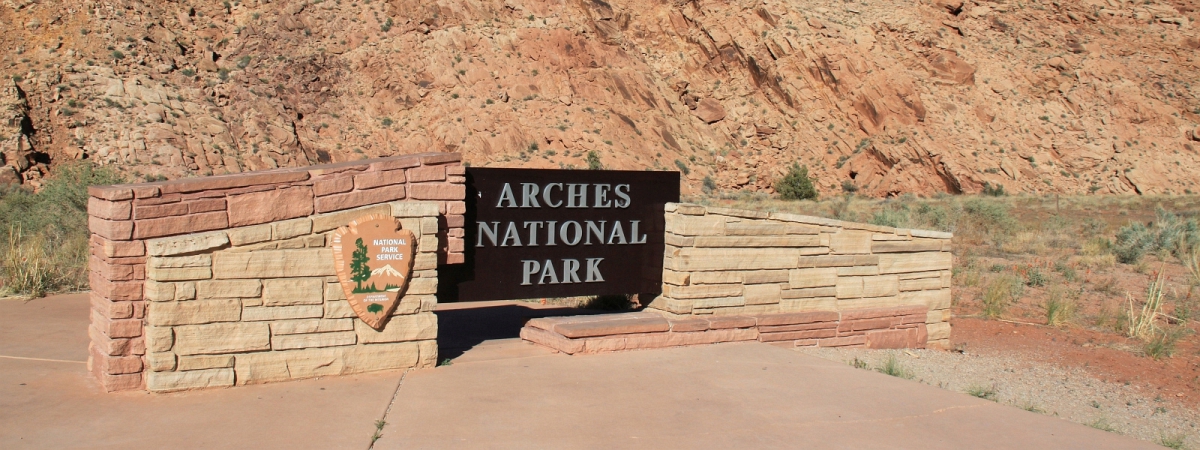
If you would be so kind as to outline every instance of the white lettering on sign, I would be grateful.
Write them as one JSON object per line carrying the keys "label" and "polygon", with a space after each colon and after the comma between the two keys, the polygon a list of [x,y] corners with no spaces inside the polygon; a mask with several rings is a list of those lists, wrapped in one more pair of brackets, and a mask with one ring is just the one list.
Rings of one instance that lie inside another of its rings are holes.
{"label": "white lettering on sign", "polygon": [[[547,259],[543,261],[533,260],[522,260],[523,272],[521,285],[568,284],[581,282],[579,277],[580,261],[576,259],[562,259],[561,279],[552,260]],[[587,264],[585,282],[604,282],[600,270],[600,264],[605,258],[586,258]],[[536,283],[533,281],[536,276]]]}
{"label": "white lettering on sign", "polygon": [[[543,208],[541,207],[558,208],[562,207],[571,208],[627,208],[631,205],[630,184],[570,184],[556,183],[549,183],[543,186],[535,183],[519,183],[520,198],[519,202],[512,183],[504,183],[495,206],[499,208]],[[592,201],[589,206],[589,192]],[[611,198],[610,194],[617,198]]]}
{"label": "white lettering on sign", "polygon": [[489,222],[477,222],[478,231],[476,247],[485,247],[485,243],[489,243],[493,246],[502,247],[536,246],[540,245],[555,246],[560,241],[567,246],[600,244],[605,245],[647,244],[647,235],[640,230],[640,220],[614,221],[610,225],[608,221],[571,221],[560,222],[556,221],[529,221],[519,222],[511,221],[504,224],[498,221]]}

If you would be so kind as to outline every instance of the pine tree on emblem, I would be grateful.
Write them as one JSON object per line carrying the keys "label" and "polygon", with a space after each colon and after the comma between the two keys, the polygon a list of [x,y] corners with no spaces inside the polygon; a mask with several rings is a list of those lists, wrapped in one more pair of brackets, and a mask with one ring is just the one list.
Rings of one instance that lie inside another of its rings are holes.
{"label": "pine tree on emblem", "polygon": [[367,249],[362,238],[358,238],[355,243],[357,249],[352,253],[351,268],[351,279],[356,282],[356,287],[353,292],[363,292],[362,283],[371,277],[371,270],[368,265],[369,259],[367,253]]}

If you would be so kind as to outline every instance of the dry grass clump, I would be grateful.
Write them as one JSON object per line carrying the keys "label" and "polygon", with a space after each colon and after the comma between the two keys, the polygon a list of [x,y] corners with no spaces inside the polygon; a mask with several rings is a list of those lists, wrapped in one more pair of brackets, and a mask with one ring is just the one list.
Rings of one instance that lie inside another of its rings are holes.
{"label": "dry grass clump", "polygon": [[1000,318],[1009,305],[1014,302],[1019,298],[1022,292],[1023,282],[1019,278],[1006,274],[994,278],[986,287],[983,293],[982,302],[982,314],[985,318],[994,319]]}
{"label": "dry grass clump", "polygon": [[1059,289],[1051,289],[1048,298],[1044,304],[1044,308],[1047,321],[1047,325],[1056,327],[1065,325],[1073,319],[1077,309],[1077,304],[1075,300],[1063,294],[1063,290]]}

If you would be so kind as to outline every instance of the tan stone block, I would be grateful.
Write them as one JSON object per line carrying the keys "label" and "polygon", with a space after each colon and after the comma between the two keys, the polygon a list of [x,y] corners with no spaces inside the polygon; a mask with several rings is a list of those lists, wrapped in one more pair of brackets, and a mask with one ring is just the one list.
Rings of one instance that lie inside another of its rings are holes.
{"label": "tan stone block", "polygon": [[942,287],[948,289],[952,287],[952,272],[948,270],[944,271],[941,277]]}
{"label": "tan stone block", "polygon": [[688,300],[681,300],[660,296],[658,296],[647,305],[649,308],[679,314],[690,314],[693,310],[692,305],[692,301]]}
{"label": "tan stone block", "polygon": [[319,249],[270,250],[252,252],[220,252],[214,256],[213,271],[217,279],[277,278],[329,276],[335,275],[332,249],[321,248]]}
{"label": "tan stone block", "polygon": [[686,237],[677,235],[670,233],[665,233],[665,244],[678,247],[690,247],[694,245],[695,239],[694,237]]}
{"label": "tan stone block", "polygon": [[332,213],[316,215],[312,219],[312,233],[324,233],[349,224],[349,222],[359,217],[371,214],[390,214],[392,206],[389,204],[379,204]]}
{"label": "tan stone block", "polygon": [[952,293],[950,289],[941,289],[937,290],[902,292],[899,296],[905,304],[912,305],[923,305],[932,310],[944,309],[951,307],[952,297]]}
{"label": "tan stone block", "polygon": [[146,276],[148,280],[161,281],[183,281],[208,279],[212,277],[212,272],[210,268],[206,267],[176,268],[161,268],[147,267],[146,272]]}
{"label": "tan stone block", "polygon": [[792,236],[698,236],[694,238],[694,247],[812,247],[821,245],[821,237],[814,235]]}
{"label": "tan stone block", "polygon": [[339,282],[331,282],[324,285],[324,297],[325,301],[342,300],[346,300],[345,291]]}
{"label": "tan stone block", "polygon": [[438,204],[434,202],[407,201],[395,202],[391,203],[391,216],[399,218],[409,218],[434,217],[440,215]]}
{"label": "tan stone block", "polygon": [[165,238],[146,240],[146,253],[151,256],[169,256],[193,253],[220,248],[230,244],[227,234],[223,231],[212,232]]}
{"label": "tan stone block", "polygon": [[718,271],[712,272],[698,272],[692,273],[691,278],[692,284],[741,284],[743,281],[743,272]]}
{"label": "tan stone block", "polygon": [[678,214],[696,216],[702,216],[706,214],[706,209],[704,206],[693,204],[679,204],[676,208],[674,212]]}
{"label": "tan stone block", "polygon": [[905,301],[898,296],[892,297],[875,297],[847,299],[837,298],[837,309],[841,311],[874,308],[886,308],[902,306],[906,305]]}
{"label": "tan stone block", "polygon": [[947,322],[940,322],[942,323],[927,324],[928,341],[947,339],[951,338],[951,325]]}
{"label": "tan stone block", "polygon": [[843,230],[830,236],[830,241],[829,245],[833,254],[867,254],[871,253],[872,245],[872,233],[866,231],[852,230]]}
{"label": "tan stone block", "polygon": [[665,216],[666,226],[666,232],[682,236],[719,236],[724,234],[726,218],[717,216],[691,216],[676,214],[668,214]]}
{"label": "tan stone block", "polygon": [[196,289],[196,282],[182,282],[180,283],[175,283],[175,295],[174,300],[179,301],[195,300],[197,296]]}
{"label": "tan stone block", "polygon": [[752,219],[767,219],[769,216],[769,212],[763,211],[738,209],[710,206],[706,206],[705,209],[708,214],[712,214],[743,218]]}
{"label": "tan stone block", "polygon": [[176,367],[176,356],[174,353],[166,352],[151,352],[146,355],[147,366],[148,364],[150,371],[173,371]]}
{"label": "tan stone block", "polygon": [[922,252],[920,253],[899,253],[878,255],[879,261],[880,273],[887,274],[941,270],[950,270],[952,262],[952,254],[947,252]]}
{"label": "tan stone block", "polygon": [[409,284],[405,292],[406,295],[437,294],[438,278],[420,278],[409,280]]}
{"label": "tan stone block", "polygon": [[321,318],[324,314],[324,309],[322,305],[297,305],[295,306],[279,306],[271,307],[263,306],[247,307],[243,308],[241,320],[246,322],[255,321],[265,321],[314,318]]}
{"label": "tan stone block", "polygon": [[241,301],[234,299],[224,300],[201,300],[181,302],[153,302],[147,303],[146,321],[148,325],[157,326],[165,326],[199,324],[218,322],[233,322],[239,320],[241,316]]}
{"label": "tan stone block", "polygon": [[438,246],[438,237],[434,234],[427,234],[419,239],[418,244],[418,249],[436,249]]}
{"label": "tan stone block", "polygon": [[299,320],[290,320],[271,322],[270,327],[272,335],[283,335],[313,333],[323,333],[339,331],[353,331],[353,321],[348,319],[301,319]]}
{"label": "tan stone block", "polygon": [[262,298],[264,306],[321,305],[324,300],[324,292],[326,284],[324,278],[283,278],[279,279],[269,279],[263,280]]}
{"label": "tan stone block", "polygon": [[743,283],[748,285],[755,284],[780,283],[786,283],[790,282],[790,275],[788,270],[760,270],[756,271],[742,273]]}
{"label": "tan stone block", "polygon": [[[872,241],[908,241],[913,240],[911,236],[907,234],[883,233],[876,233],[872,235]],[[873,242],[873,250],[875,244]]]}
{"label": "tan stone block", "polygon": [[197,255],[173,257],[153,257],[147,258],[146,263],[147,267],[152,268],[192,268],[211,267],[211,255],[203,254],[205,255]]}
{"label": "tan stone block", "polygon": [[258,280],[206,280],[197,283],[197,297],[201,299],[255,298],[260,296],[262,292],[262,283]]}
{"label": "tan stone block", "polygon": [[179,355],[222,354],[270,350],[270,334],[268,325],[264,323],[213,323],[215,324],[180,326],[174,328],[175,338],[174,352]]}
{"label": "tan stone block", "polygon": [[793,289],[834,286],[838,278],[836,268],[807,268],[805,269],[798,269],[789,271],[789,286]]}
{"label": "tan stone block", "polygon": [[942,281],[940,277],[936,278],[924,278],[905,280],[901,280],[899,287],[900,291],[938,290],[942,288]]}
{"label": "tan stone block", "polygon": [[879,259],[878,255],[827,255],[825,256],[803,256],[798,259],[798,267],[803,268],[845,267],[856,266],[869,266],[878,265]]}
{"label": "tan stone block", "polygon": [[[436,341],[421,341],[368,345],[360,345],[341,349],[344,369],[342,373],[358,373],[394,369],[400,369],[416,367],[421,363],[422,357],[421,353],[422,347],[428,347],[427,343],[433,343],[433,358],[436,359]],[[436,360],[431,365],[436,365]]]}
{"label": "tan stone block", "polygon": [[938,252],[942,250],[943,242],[940,240],[924,239],[909,241],[873,241],[871,248],[872,253],[901,253],[924,252]]}
{"label": "tan stone block", "polygon": [[166,392],[195,389],[232,386],[234,382],[234,369],[216,369],[176,372],[150,372],[146,374],[146,389],[155,392]]}
{"label": "tan stone block", "polygon": [[[437,365],[438,357],[438,345],[436,340],[426,340],[424,341],[419,341],[417,344],[419,350],[418,361],[418,368],[432,368]],[[377,345],[375,346],[362,346],[362,348],[369,348],[380,347]],[[397,345],[405,345],[403,344],[394,344]]]}
{"label": "tan stone block", "polygon": [[178,370],[182,371],[189,370],[199,370],[221,368],[232,368],[234,365],[234,355],[198,355],[196,356],[183,356],[178,358]]}
{"label": "tan stone block", "polygon": [[859,298],[863,297],[864,288],[863,285],[863,277],[838,277],[835,286],[836,297],[839,299],[852,298]]}
{"label": "tan stone block", "polygon": [[745,298],[740,296],[736,297],[710,298],[696,299],[692,300],[692,308],[694,309],[717,308],[739,306],[745,306]]}
{"label": "tan stone block", "polygon": [[727,284],[725,285],[704,285],[682,286],[664,286],[663,295],[671,298],[680,299],[715,298],[720,297],[734,297],[741,296],[744,288],[739,284]]}
{"label": "tan stone block", "polygon": [[343,300],[329,301],[325,302],[323,306],[323,317],[327,319],[350,318],[356,318],[357,316],[353,309],[346,300],[342,299]]}
{"label": "tan stone block", "polygon": [[235,246],[239,246],[258,243],[268,241],[272,239],[272,224],[264,224],[248,227],[234,228],[227,231],[231,244]]}
{"label": "tan stone block", "polygon": [[878,266],[854,266],[850,267],[840,267],[836,268],[838,276],[861,276],[878,275],[879,273]]}
{"label": "tan stone block", "polygon": [[948,273],[948,271],[927,271],[923,272],[919,272],[901,273],[897,275],[901,281],[918,279],[925,278],[937,278],[941,277],[944,273]]}
{"label": "tan stone block", "polygon": [[399,342],[436,339],[437,335],[437,317],[430,312],[410,315],[392,317],[382,331],[374,330],[361,321],[355,321],[355,331],[358,336],[358,343],[367,344],[390,342]]}
{"label": "tan stone block", "polygon": [[272,230],[272,239],[277,240],[284,240],[312,233],[313,227],[313,219],[305,218],[296,219],[278,222],[271,224]]}
{"label": "tan stone block", "polygon": [[792,289],[786,289],[781,292],[781,298],[786,299],[796,299],[822,297],[836,297],[836,286],[829,286],[827,287]]}
{"label": "tan stone block", "polygon": [[421,224],[424,217],[419,217],[417,218],[400,218],[399,220],[401,223],[401,229],[410,230],[415,234],[415,238],[421,237]]}
{"label": "tan stone block", "polygon": [[664,269],[662,277],[664,283],[680,286],[685,286],[691,283],[690,282],[691,274],[686,272],[678,272]]}
{"label": "tan stone block", "polygon": [[428,295],[406,295],[400,299],[400,301],[392,315],[403,315],[414,314],[421,311],[423,303],[427,298],[436,296]]}
{"label": "tan stone block", "polygon": [[[755,221],[746,221],[742,222],[730,222],[726,224],[724,234],[734,236],[763,236],[795,234],[817,234],[817,230],[813,227],[811,230],[806,227],[801,228],[791,224],[777,222]],[[789,233],[789,231],[800,231],[796,233]]]}
{"label": "tan stone block", "polygon": [[336,348],[315,348],[310,349],[256,353],[236,355],[234,367],[238,385],[242,385],[337,375],[341,374],[344,368],[341,350]]}
{"label": "tan stone block", "polygon": [[175,283],[165,282],[160,282],[152,280],[147,280],[144,284],[144,291],[143,295],[146,300],[156,302],[167,301],[171,301],[175,299]]}
{"label": "tan stone block", "polygon": [[435,310],[437,305],[437,300],[436,296],[422,296],[421,301],[421,306],[419,312],[431,312]]}
{"label": "tan stone block", "polygon": [[174,343],[174,336],[171,327],[164,327],[146,326],[144,329],[146,347],[149,352],[166,352],[170,351]]}
{"label": "tan stone block", "polygon": [[679,256],[672,259],[673,267],[668,268],[679,271],[741,270],[782,269],[796,268],[796,262],[798,254],[795,250],[783,249],[728,249],[698,248],[684,248],[679,250]]}
{"label": "tan stone block", "polygon": [[951,317],[950,309],[943,309],[941,310],[933,310],[927,311],[926,318],[926,324],[931,324],[941,322],[948,322]]}
{"label": "tan stone block", "polygon": [[898,277],[891,275],[882,275],[878,276],[871,276],[863,277],[863,297],[876,297],[895,296],[899,294],[899,282]]}
{"label": "tan stone block", "polygon": [[272,350],[284,350],[310,348],[331,347],[350,345],[354,345],[357,339],[355,331],[341,331],[339,332],[314,333],[283,335],[272,336]]}
{"label": "tan stone block", "polygon": [[[436,217],[425,217],[420,220],[420,229],[419,233],[423,235],[431,234],[435,234],[440,230],[438,221]],[[414,232],[418,232],[415,229]]]}
{"label": "tan stone block", "polygon": [[782,287],[777,284],[758,284],[756,285],[749,285],[745,286],[744,293],[745,301],[746,305],[759,305],[780,303]]}
{"label": "tan stone block", "polygon": [[429,270],[437,268],[437,257],[436,253],[428,252],[423,252],[417,254],[414,258],[414,264],[413,271],[422,270]]}

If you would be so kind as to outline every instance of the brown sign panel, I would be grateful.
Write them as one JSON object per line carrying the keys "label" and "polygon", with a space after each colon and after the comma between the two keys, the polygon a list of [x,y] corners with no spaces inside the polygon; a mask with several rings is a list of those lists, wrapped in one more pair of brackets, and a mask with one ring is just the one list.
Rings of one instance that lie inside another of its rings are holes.
{"label": "brown sign panel", "polygon": [[467,168],[466,264],[456,266],[444,266],[439,269],[441,300],[490,300],[559,297],[625,293],[652,293],[660,291],[664,242],[664,207],[667,202],[679,202],[679,172],[559,170],[479,168]]}
{"label": "brown sign panel", "polygon": [[353,220],[348,226],[337,229],[333,235],[333,251],[336,273],[350,305],[359,317],[372,328],[381,329],[398,306],[400,297],[405,293],[412,270],[415,245],[413,232],[402,228],[395,218],[380,214],[372,214]]}

